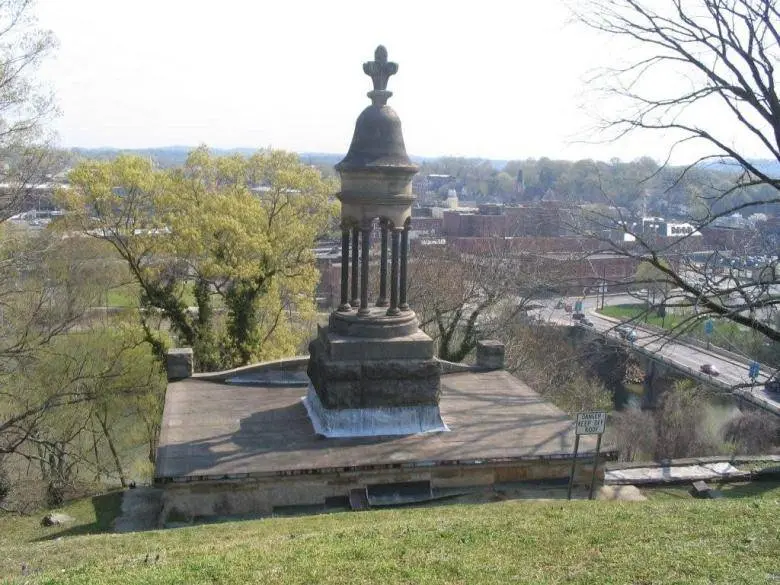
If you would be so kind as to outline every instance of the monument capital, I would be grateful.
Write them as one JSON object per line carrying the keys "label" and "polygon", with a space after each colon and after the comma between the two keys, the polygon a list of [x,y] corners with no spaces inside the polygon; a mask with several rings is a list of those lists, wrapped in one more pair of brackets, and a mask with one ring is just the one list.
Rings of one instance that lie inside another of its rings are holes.
{"label": "monument capital", "polygon": [[398,64],[393,62],[388,62],[387,51],[383,45],[379,45],[375,51],[375,60],[363,64],[363,69],[366,74],[372,78],[374,90],[386,90],[389,77],[397,73],[398,69]]}

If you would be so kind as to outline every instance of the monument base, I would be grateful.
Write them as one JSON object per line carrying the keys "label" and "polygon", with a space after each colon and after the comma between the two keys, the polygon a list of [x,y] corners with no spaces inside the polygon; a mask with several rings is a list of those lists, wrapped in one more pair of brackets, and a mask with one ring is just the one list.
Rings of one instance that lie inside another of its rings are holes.
{"label": "monument base", "polygon": [[389,338],[350,337],[335,332],[328,328],[320,328],[318,337],[309,344],[310,357],[307,373],[323,407],[329,410],[350,409],[377,409],[407,407],[437,406],[439,402],[441,366],[433,355],[433,341],[423,331],[417,330],[410,334]]}
{"label": "monument base", "polygon": [[314,387],[310,385],[307,395],[302,399],[316,434],[328,438],[365,437],[378,436],[405,435],[449,431],[442,419],[438,405],[362,408],[327,409],[322,403]]}

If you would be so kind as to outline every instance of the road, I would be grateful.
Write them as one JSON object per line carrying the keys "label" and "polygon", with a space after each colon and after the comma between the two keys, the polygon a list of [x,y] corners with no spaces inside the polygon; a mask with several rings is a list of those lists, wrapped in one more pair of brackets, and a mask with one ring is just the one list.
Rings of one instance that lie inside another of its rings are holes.
{"label": "road", "polygon": [[[769,372],[761,372],[756,385],[752,386],[748,374],[748,360],[742,360],[704,349],[681,341],[668,338],[656,332],[633,325],[637,338],[633,344],[638,350],[654,354],[660,357],[662,361],[669,363],[697,378],[706,380],[714,386],[734,391],[746,399],[780,415],[780,395],[766,392],[763,387]],[[605,317],[596,312],[597,296],[583,298],[583,310],[592,322],[594,329],[623,343],[628,343],[620,338],[616,331],[620,321],[616,319]],[[561,309],[555,309],[556,300],[544,302],[544,307],[534,311],[538,318],[561,325],[572,325],[577,323],[570,314]],[[637,303],[637,298],[627,295],[614,295],[605,297],[606,304],[618,304]],[[704,364],[711,364],[721,373],[716,377],[702,373],[699,368]]]}

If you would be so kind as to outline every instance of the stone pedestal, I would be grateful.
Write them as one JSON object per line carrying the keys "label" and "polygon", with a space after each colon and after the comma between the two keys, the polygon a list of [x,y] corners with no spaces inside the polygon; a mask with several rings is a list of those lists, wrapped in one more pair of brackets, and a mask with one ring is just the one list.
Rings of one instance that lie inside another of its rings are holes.
{"label": "stone pedestal", "polygon": [[[311,383],[306,405],[316,431],[326,436],[359,436],[392,435],[447,430],[439,416],[440,365],[434,358],[433,340],[417,328],[417,319],[410,310],[399,317],[385,317],[383,309],[375,309],[376,314],[369,318],[333,313],[328,328],[319,328],[318,337],[309,345],[310,355],[308,373]],[[355,334],[368,334],[377,336],[362,337]]]}
{"label": "stone pedestal", "polygon": [[504,368],[505,354],[505,348],[504,344],[496,340],[481,340],[477,342],[477,351],[476,362],[478,367],[490,370],[499,370]]}
{"label": "stone pedestal", "polygon": [[173,381],[188,378],[193,375],[194,368],[193,364],[194,360],[193,348],[172,348],[166,354],[166,365],[167,381]]}

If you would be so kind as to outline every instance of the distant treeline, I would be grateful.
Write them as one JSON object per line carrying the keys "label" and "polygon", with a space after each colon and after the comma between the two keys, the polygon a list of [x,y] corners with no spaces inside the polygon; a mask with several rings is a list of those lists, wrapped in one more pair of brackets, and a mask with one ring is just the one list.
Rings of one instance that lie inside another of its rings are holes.
{"label": "distant treeline", "polygon": [[[461,198],[483,203],[525,203],[539,201],[561,201],[619,206],[635,212],[645,211],[649,214],[689,217],[704,217],[708,211],[716,212],[736,207],[741,203],[770,197],[775,189],[765,186],[736,190],[725,197],[720,196],[733,187],[739,172],[733,165],[721,163],[687,167],[664,166],[647,157],[628,162],[614,159],[608,162],[590,160],[568,161],[545,158],[509,161],[498,170],[491,160],[444,157],[439,159],[423,161],[420,176],[440,175],[422,187],[434,198],[444,198],[450,189],[455,189]],[[780,209],[776,206],[751,207],[748,213],[780,214]]]}
{"label": "distant treeline", "polygon": [[[474,158],[446,157],[437,158],[411,157],[420,167],[419,180],[431,175],[450,175],[428,183],[423,182],[419,185],[431,199],[444,199],[451,188],[463,199],[474,200],[479,203],[521,203],[550,200],[621,206],[636,212],[643,210],[650,214],[698,217],[722,193],[734,185],[739,169],[727,161],[715,161],[689,168],[660,165],[646,156],[633,161],[613,159],[608,162],[589,160],[569,161],[546,158],[504,161]],[[182,166],[193,146],[173,146],[157,148],[129,149],[103,148],[73,148],[68,150],[74,162],[83,159],[111,160],[124,153],[148,157],[162,167]],[[715,212],[749,201],[769,197],[770,186],[738,190],[711,206]],[[319,168],[325,176],[335,176],[334,166],[344,154],[299,152],[300,161]],[[215,155],[250,155],[258,150],[250,148],[213,149],[209,151]],[[775,174],[780,173],[780,164],[773,161],[760,161],[761,170]],[[751,212],[763,212],[771,215],[780,214],[776,206],[751,208]]]}

